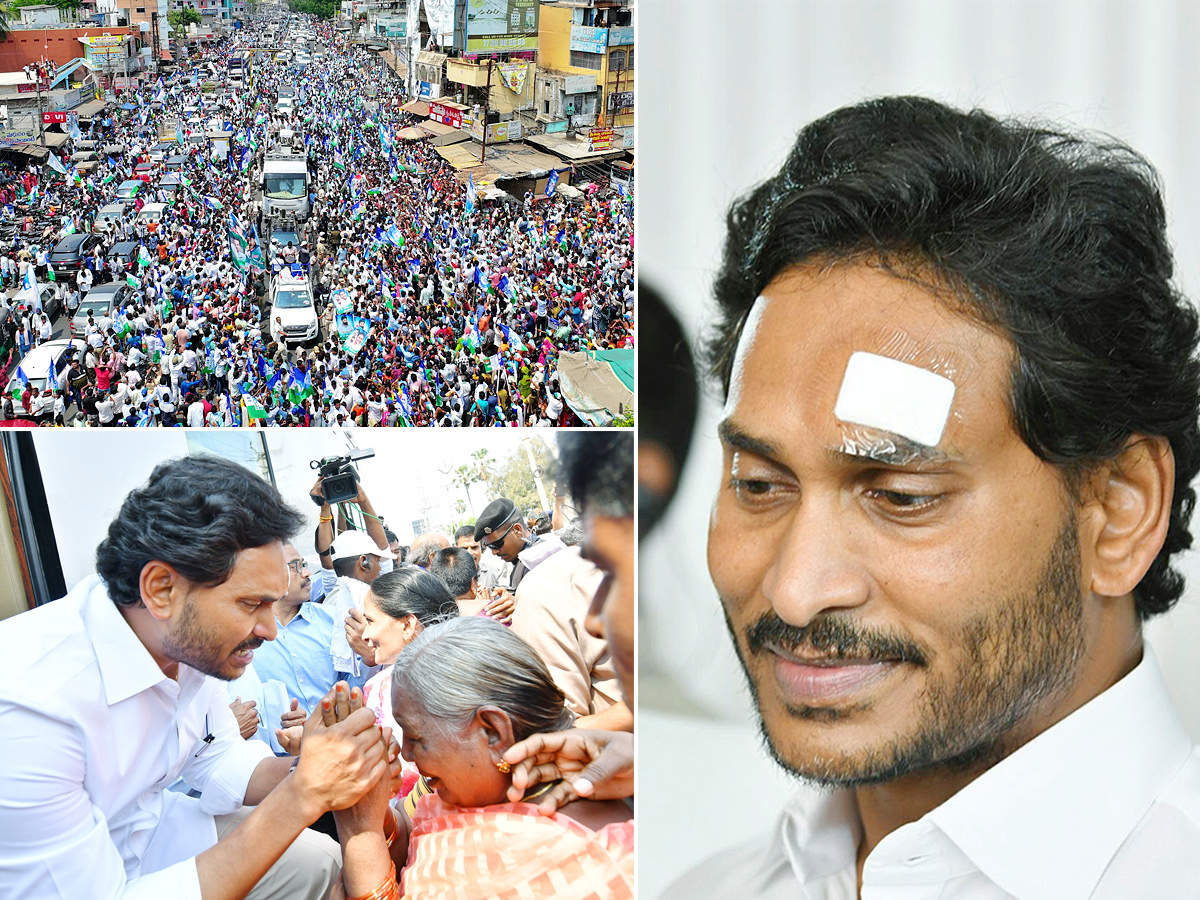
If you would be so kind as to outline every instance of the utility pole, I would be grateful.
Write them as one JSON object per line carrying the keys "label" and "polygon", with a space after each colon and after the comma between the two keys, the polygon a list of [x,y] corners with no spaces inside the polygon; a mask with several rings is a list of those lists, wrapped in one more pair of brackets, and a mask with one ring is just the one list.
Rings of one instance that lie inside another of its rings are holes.
{"label": "utility pole", "polygon": [[490,100],[490,82],[491,78],[493,57],[489,55],[488,59],[487,76],[485,91],[485,100],[482,125],[482,145],[480,162],[484,162],[487,146],[488,112]]}
{"label": "utility pole", "polygon": [[43,118],[44,114],[43,109],[42,82],[41,71],[40,66],[35,72],[35,77],[38,113],[37,118],[39,141],[43,147],[47,146],[46,142]]}

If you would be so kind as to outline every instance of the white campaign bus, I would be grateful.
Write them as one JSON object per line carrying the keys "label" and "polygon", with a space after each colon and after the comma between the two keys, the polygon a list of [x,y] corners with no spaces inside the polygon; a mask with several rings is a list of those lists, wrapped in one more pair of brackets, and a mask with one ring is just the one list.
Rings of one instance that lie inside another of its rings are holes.
{"label": "white campaign bus", "polygon": [[267,154],[262,175],[262,210],[264,217],[275,217],[283,215],[293,215],[300,220],[307,219],[311,211],[309,195],[311,185],[304,151],[292,152],[290,148],[278,147]]}

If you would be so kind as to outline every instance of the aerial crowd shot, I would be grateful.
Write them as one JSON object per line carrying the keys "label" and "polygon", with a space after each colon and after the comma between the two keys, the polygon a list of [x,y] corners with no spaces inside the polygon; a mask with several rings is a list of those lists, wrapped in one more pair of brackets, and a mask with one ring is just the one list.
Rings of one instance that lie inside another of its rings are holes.
{"label": "aerial crowd shot", "polygon": [[[256,3],[257,12],[176,60],[171,70],[132,78],[101,113],[56,113],[52,145],[0,152],[1,350],[5,384],[0,420],[27,425],[119,427],[342,426],[568,426],[632,424],[634,321],[634,183],[607,177],[617,168],[536,155],[542,168],[500,183],[484,172],[515,145],[473,146],[477,161],[464,164],[435,142],[466,136],[429,118],[430,103],[363,41],[328,20]],[[27,66],[30,90],[62,82],[55,64]]]}

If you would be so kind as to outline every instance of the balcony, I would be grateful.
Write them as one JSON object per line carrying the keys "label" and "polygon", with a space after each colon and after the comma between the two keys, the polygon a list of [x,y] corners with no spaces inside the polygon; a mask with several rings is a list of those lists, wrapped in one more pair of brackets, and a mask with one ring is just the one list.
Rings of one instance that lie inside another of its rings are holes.
{"label": "balcony", "polygon": [[454,59],[448,59],[446,63],[446,79],[452,82],[475,87],[486,87],[488,82],[488,64],[480,64]]}

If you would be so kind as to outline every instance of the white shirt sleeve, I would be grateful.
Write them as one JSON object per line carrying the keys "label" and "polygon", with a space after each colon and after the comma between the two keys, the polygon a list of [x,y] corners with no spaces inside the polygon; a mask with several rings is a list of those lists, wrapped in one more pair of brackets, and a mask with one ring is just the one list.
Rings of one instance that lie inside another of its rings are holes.
{"label": "white shirt sleeve", "polygon": [[106,817],[92,804],[84,787],[86,752],[74,727],[30,708],[0,703],[0,733],[5,734],[6,758],[0,769],[0,895],[10,900],[87,897],[108,900],[157,900],[165,895],[177,900],[202,900],[195,857],[132,880],[126,877],[124,861],[108,830]]}
{"label": "white shirt sleeve", "polygon": [[202,752],[189,758],[179,776],[191,786],[201,792],[201,808],[212,816],[233,813],[242,807],[249,781],[254,770],[262,760],[274,756],[270,747],[261,742],[243,740],[236,719],[228,705],[223,687],[209,683],[203,688],[210,691],[209,715],[209,728],[214,737],[213,742]]}

